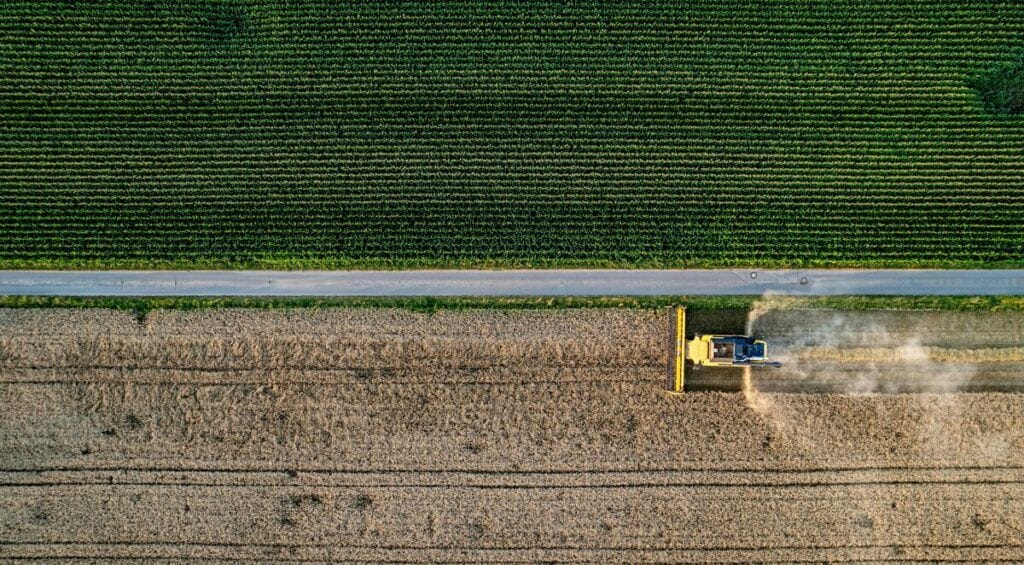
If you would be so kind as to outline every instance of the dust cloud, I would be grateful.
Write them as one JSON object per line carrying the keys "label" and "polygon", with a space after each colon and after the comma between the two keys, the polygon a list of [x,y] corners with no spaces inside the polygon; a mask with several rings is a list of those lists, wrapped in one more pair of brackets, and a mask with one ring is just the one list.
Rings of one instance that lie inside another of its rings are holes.
{"label": "dust cloud", "polygon": [[[906,398],[916,408],[917,417],[897,432],[915,442],[913,452],[906,454],[922,461],[953,460],[965,449],[982,459],[996,461],[1007,454],[1006,434],[992,429],[965,446],[958,431],[970,425],[962,406],[967,396],[958,393],[978,385],[972,380],[1002,373],[1011,387],[1024,385],[1014,375],[1024,357],[1019,321],[987,321],[958,313],[803,310],[798,300],[770,297],[756,303],[749,313],[746,328],[748,335],[768,341],[770,359],[783,362],[782,369],[744,368],[742,392],[746,407],[774,434],[812,458],[821,451],[817,445],[830,422],[814,421],[794,406],[800,402],[800,395],[776,394],[781,391],[803,393],[823,392],[850,396],[853,402],[894,393],[919,393]],[[887,414],[875,415],[884,420]]]}
{"label": "dust cloud", "polygon": [[[1006,364],[1024,362],[1024,348],[1019,345],[995,347],[949,347],[934,343],[934,332],[920,324],[896,325],[886,316],[873,316],[871,312],[814,311],[800,327],[773,334],[774,325],[762,323],[766,316],[781,312],[788,314],[787,321],[801,323],[801,319],[792,313],[796,303],[791,298],[769,297],[753,305],[748,318],[747,328],[748,334],[768,341],[770,358],[783,362],[783,367],[776,371],[765,369],[744,376],[744,390],[748,399],[756,397],[759,382],[770,384],[784,382],[794,389],[800,389],[802,382],[807,388],[842,394],[861,394],[915,392],[947,393],[960,391],[977,376],[980,364]],[[958,329],[954,326],[946,329],[954,334]]]}

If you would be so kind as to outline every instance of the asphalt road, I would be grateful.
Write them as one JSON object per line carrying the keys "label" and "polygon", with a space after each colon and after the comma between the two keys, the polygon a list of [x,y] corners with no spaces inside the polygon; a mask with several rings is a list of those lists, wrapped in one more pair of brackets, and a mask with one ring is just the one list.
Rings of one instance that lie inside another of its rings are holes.
{"label": "asphalt road", "polygon": [[533,296],[672,295],[749,295],[776,294],[806,296],[850,295],[1024,295],[1024,270],[720,270],[502,270],[364,271],[0,271],[0,295],[97,296]]}

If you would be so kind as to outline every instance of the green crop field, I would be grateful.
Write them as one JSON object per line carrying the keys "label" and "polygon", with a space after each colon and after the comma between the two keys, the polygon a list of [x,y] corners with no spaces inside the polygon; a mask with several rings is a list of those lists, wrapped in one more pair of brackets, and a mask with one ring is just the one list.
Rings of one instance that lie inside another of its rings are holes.
{"label": "green crop field", "polygon": [[519,1],[388,2],[4,0],[0,5],[0,267],[262,267],[859,265],[870,266],[1024,266],[1024,4],[1016,0],[859,0],[579,2]]}

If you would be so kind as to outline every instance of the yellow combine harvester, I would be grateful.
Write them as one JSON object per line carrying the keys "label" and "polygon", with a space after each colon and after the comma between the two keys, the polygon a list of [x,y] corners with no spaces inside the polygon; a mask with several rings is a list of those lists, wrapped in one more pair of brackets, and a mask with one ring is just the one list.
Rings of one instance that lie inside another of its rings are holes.
{"label": "yellow combine harvester", "polygon": [[686,309],[682,307],[673,307],[671,311],[670,325],[672,346],[667,387],[668,392],[680,393],[684,391],[685,370],[687,361],[691,362],[695,369],[703,366],[716,367],[750,367],[754,366],[781,367],[781,362],[767,361],[767,343],[762,340],[756,340],[748,336],[738,335],[706,335],[696,334],[692,339],[686,340]]}

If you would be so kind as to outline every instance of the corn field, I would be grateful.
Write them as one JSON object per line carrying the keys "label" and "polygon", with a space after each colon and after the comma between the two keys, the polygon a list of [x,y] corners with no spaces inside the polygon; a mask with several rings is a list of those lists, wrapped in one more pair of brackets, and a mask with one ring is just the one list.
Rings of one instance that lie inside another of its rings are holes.
{"label": "corn field", "polygon": [[1024,44],[1024,5],[1016,1],[831,0],[562,3],[521,1],[313,2],[191,0],[138,2],[5,0],[0,6],[0,267],[63,266],[293,266],[297,267],[489,265],[564,266],[886,265],[911,266],[1024,265],[1024,116],[1018,115]]}

